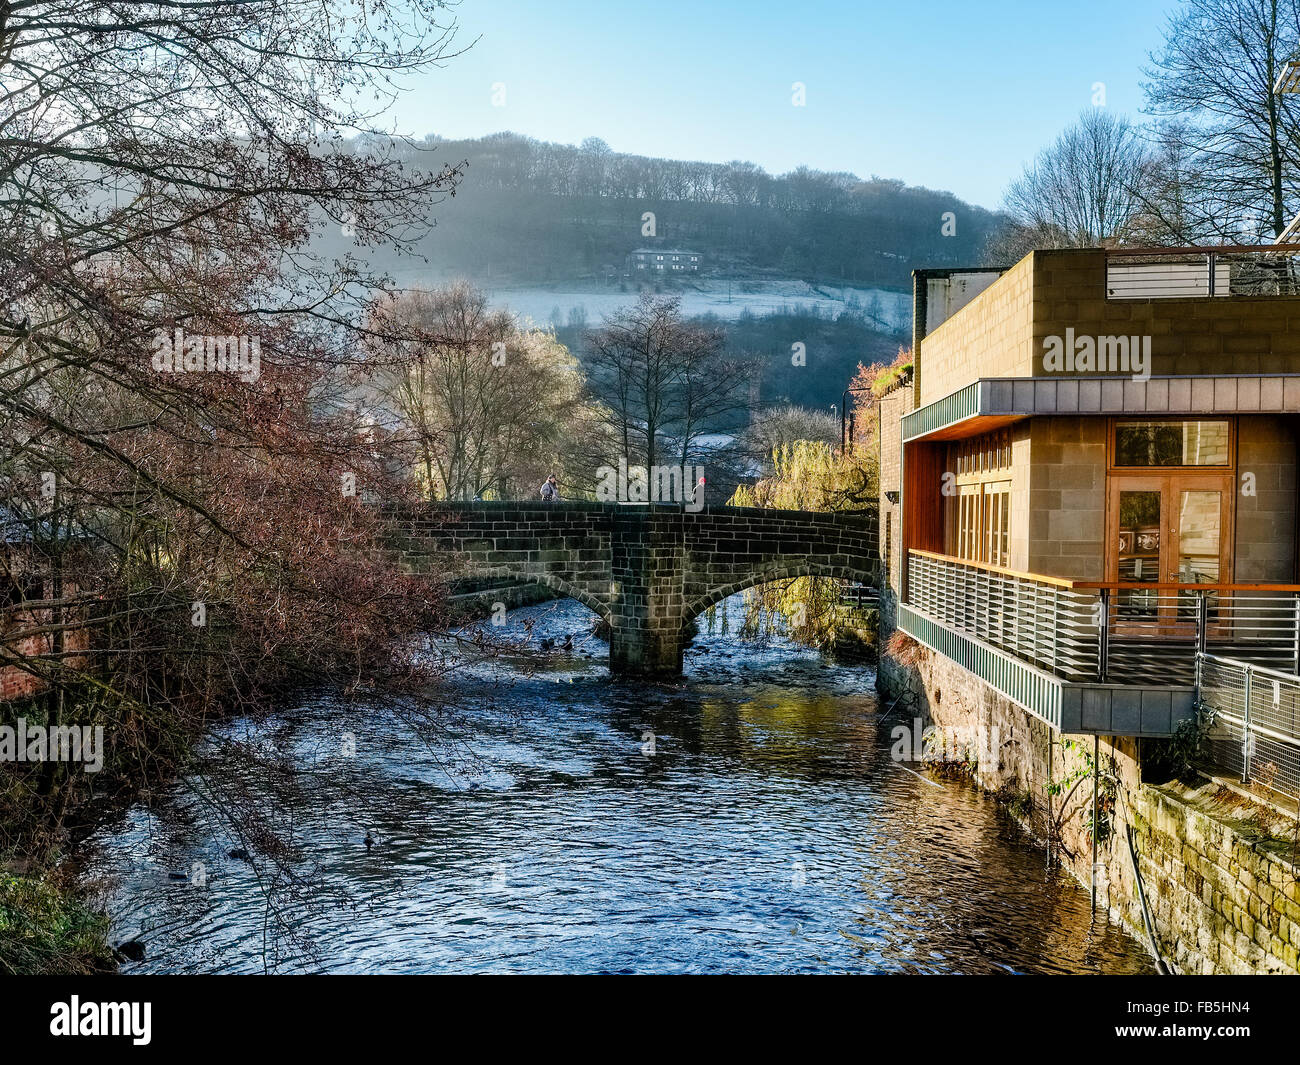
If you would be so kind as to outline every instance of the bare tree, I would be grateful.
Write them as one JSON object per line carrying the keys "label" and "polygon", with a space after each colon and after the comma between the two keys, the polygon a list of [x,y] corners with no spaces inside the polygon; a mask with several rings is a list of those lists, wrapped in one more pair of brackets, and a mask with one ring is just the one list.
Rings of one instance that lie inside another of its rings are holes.
{"label": "bare tree", "polygon": [[1127,120],[1101,108],[1083,110],[1078,120],[1037,156],[1007,190],[1003,206],[1012,223],[990,243],[990,252],[998,258],[1014,260],[1033,248],[1090,247],[1124,240],[1141,205],[1136,192],[1146,168],[1146,150],[1137,132]]}
{"label": "bare tree", "polygon": [[[1190,146],[1185,124],[1180,121],[1162,121],[1147,130],[1145,135],[1149,148],[1142,174],[1134,189],[1140,206],[1131,221],[1127,235],[1131,243],[1152,246],[1188,246],[1213,243],[1229,235],[1217,222],[1218,208],[1208,194],[1204,160]],[[1262,219],[1252,219],[1230,238],[1252,242],[1259,239]]]}
{"label": "bare tree", "polygon": [[1274,237],[1282,231],[1297,205],[1297,165],[1300,161],[1300,115],[1290,97],[1272,92],[1283,63],[1300,57],[1300,4],[1293,0],[1188,0],[1169,21],[1162,50],[1152,55],[1146,86],[1149,112],[1161,118],[1177,120],[1178,151],[1194,164],[1192,187],[1199,202],[1187,226],[1193,232],[1209,231],[1222,238],[1237,241],[1243,228],[1251,230],[1261,214]]}
{"label": "bare tree", "polygon": [[840,442],[840,422],[834,415],[791,404],[785,404],[757,414],[743,434],[743,438],[748,456],[754,462],[763,466],[764,476],[772,474],[773,453],[798,441],[810,441],[838,446]]}
{"label": "bare tree", "polygon": [[732,428],[747,405],[751,372],[745,361],[727,355],[723,333],[683,321],[678,297],[657,297],[645,292],[635,305],[606,318],[603,327],[586,334],[592,390],[608,411],[610,433],[629,463],[654,467],[670,456],[685,465],[691,456],[701,457],[704,435]]}
{"label": "bare tree", "polygon": [[[396,78],[450,55],[444,6],[432,0],[224,0],[212,3],[0,2],[0,501],[61,578],[8,597],[0,614],[0,664],[25,671],[55,695],[55,724],[67,693],[87,724],[105,724],[114,768],[137,781],[174,762],[205,715],[221,705],[268,700],[287,683],[360,683],[400,695],[422,685],[427,668],[408,649],[413,634],[439,624],[438,589],[400,576],[371,556],[382,520],[363,500],[401,501],[406,487],[388,475],[382,432],[329,400],[366,369],[364,312],[383,278],[372,277],[350,254],[336,262],[312,251],[321,229],[342,227],[356,244],[406,248],[430,228],[429,207],[456,186],[457,167],[407,167],[354,101],[390,98]],[[94,629],[92,647],[73,637]]]}
{"label": "bare tree", "polygon": [[421,484],[431,496],[453,499],[512,498],[531,493],[548,472],[558,473],[568,495],[590,481],[592,438],[604,416],[584,398],[584,381],[578,362],[548,331],[519,328],[509,311],[490,311],[485,295],[464,282],[431,292],[407,291],[381,312],[384,322],[374,325],[377,332],[408,338],[379,348],[388,365],[382,387],[402,420],[398,435],[412,443]]}

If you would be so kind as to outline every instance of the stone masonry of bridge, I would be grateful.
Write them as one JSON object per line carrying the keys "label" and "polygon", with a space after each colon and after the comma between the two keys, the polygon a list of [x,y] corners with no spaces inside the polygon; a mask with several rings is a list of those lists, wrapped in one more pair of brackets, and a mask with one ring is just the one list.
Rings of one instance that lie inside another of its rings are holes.
{"label": "stone masonry of bridge", "polygon": [[632,506],[591,502],[558,503],[476,502],[432,505],[394,514],[389,548],[405,571],[449,577],[504,577],[540,583],[589,607],[610,624],[610,670],[618,675],[675,676],[681,673],[684,649],[694,634],[694,618],[709,606],[738,591],[769,580],[809,575],[843,578],[876,585],[878,568],[875,511],[828,513],[714,506],[691,512],[674,505]]}

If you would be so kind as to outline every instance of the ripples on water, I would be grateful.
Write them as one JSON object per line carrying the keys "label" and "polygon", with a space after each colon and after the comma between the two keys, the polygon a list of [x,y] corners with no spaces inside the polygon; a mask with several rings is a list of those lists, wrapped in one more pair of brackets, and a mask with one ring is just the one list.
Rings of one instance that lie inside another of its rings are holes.
{"label": "ripples on water", "polygon": [[[222,730],[292,756],[292,779],[251,783],[301,852],[294,866],[309,888],[264,890],[273,870],[258,854],[251,863],[226,856],[239,843],[191,789],[178,786],[148,811],[138,805],[92,838],[86,877],[100,892],[120,938],[144,937],[149,956],[127,972],[337,971],[342,972],[1142,972],[1150,967],[1138,944],[1112,926],[1090,926],[1087,896],[1071,879],[1045,870],[1043,853],[1026,844],[991,801],[951,781],[936,787],[892,764],[869,669],[837,666],[779,639],[759,647],[730,637],[701,635],[688,653],[688,682],[679,687],[610,682],[605,669],[606,647],[590,639],[573,656],[555,655],[533,676],[501,663],[468,663],[447,696],[460,712],[448,742],[429,746],[388,714],[320,699],[264,721],[231,723]],[[512,630],[531,620],[535,639],[583,633],[592,615],[571,600],[513,612]],[[219,798],[223,779],[247,774],[215,753],[205,775]],[[345,730],[356,735],[356,757],[338,756]],[[189,882],[199,862],[207,883]]]}

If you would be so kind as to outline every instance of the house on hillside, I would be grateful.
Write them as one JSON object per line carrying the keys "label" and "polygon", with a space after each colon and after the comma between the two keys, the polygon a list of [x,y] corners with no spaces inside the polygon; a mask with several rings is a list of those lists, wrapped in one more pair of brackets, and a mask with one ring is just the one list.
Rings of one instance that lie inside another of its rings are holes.
{"label": "house on hillside", "polygon": [[634,276],[652,274],[679,274],[698,273],[703,263],[703,253],[685,249],[671,248],[643,248],[634,249],[628,256],[628,270]]}

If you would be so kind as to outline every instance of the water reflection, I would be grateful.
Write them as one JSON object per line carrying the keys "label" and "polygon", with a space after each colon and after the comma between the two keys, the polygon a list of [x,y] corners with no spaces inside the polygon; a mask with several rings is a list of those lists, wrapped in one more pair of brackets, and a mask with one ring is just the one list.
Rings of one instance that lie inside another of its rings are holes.
{"label": "water reflection", "polygon": [[[127,971],[579,972],[1137,972],[1150,968],[1138,945],[1113,927],[1090,928],[1087,897],[1074,883],[1045,870],[1042,853],[1026,845],[989,800],[950,782],[936,788],[890,762],[888,722],[881,728],[869,670],[839,667],[779,640],[758,648],[723,636],[702,636],[688,654],[688,683],[673,687],[609,682],[599,646],[590,641],[531,675],[501,663],[467,662],[447,696],[459,715],[443,743],[427,744],[386,714],[319,699],[263,722],[226,726],[287,758],[291,773],[254,776],[214,752],[206,774],[215,802],[231,784],[252,788],[296,849],[296,882],[275,881],[271,863],[229,857],[237,844],[208,804],[179,786],[149,812],[137,806],[96,836],[87,876],[100,885],[120,937],[145,936],[149,956]],[[514,632],[530,621],[535,640],[582,632],[590,615],[569,600],[513,613]]]}

